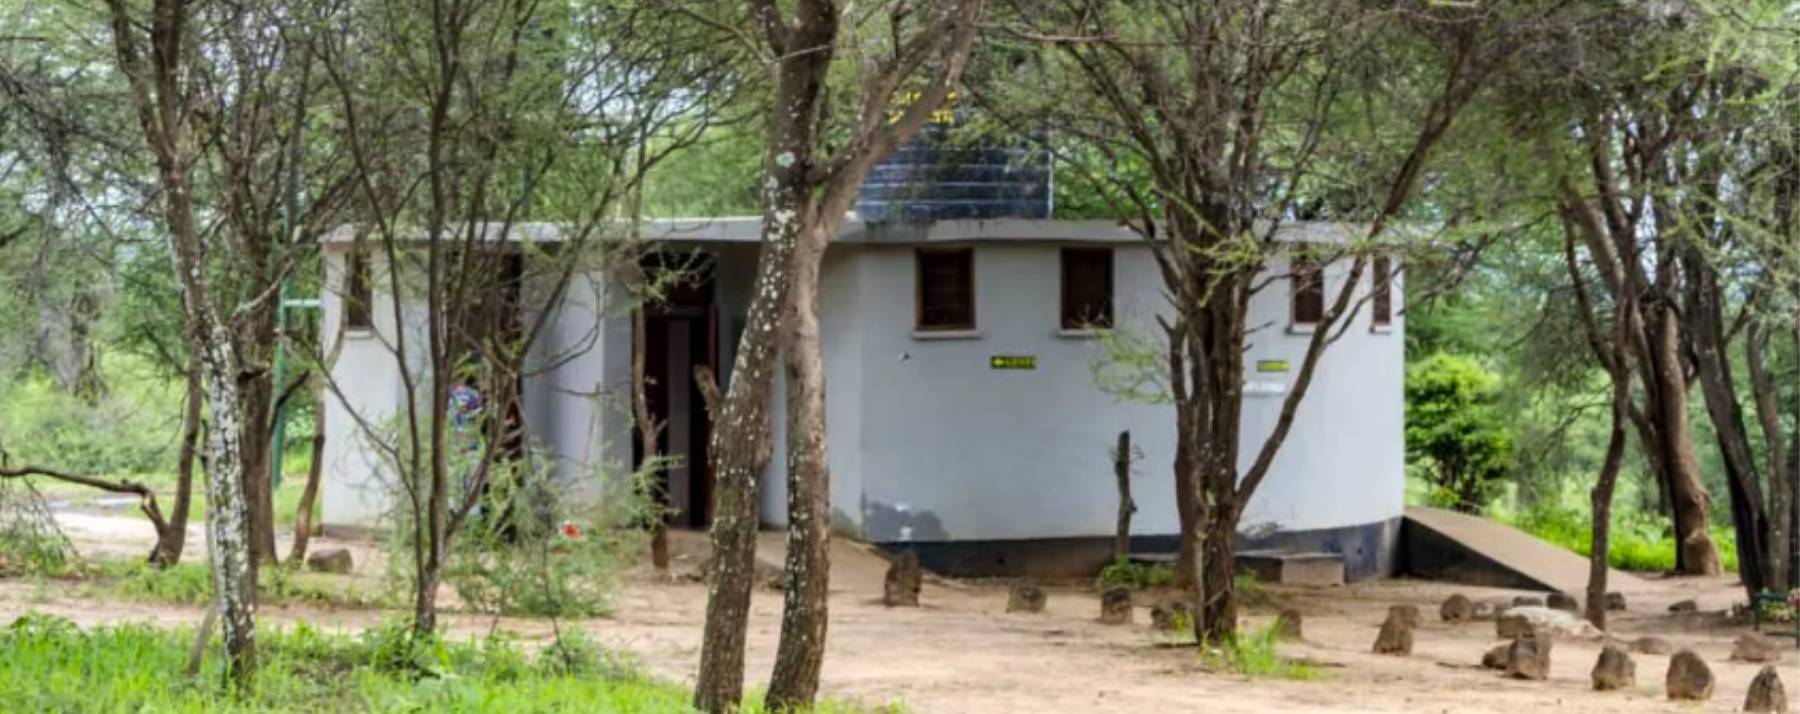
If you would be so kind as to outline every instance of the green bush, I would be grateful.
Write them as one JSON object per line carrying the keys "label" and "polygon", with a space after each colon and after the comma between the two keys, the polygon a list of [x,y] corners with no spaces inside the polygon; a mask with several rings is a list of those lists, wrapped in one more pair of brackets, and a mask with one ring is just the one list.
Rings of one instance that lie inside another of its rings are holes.
{"label": "green bush", "polygon": [[1096,585],[1097,589],[1104,590],[1116,587],[1124,587],[1136,590],[1141,589],[1169,587],[1174,581],[1174,570],[1171,566],[1163,564],[1139,563],[1122,559],[1113,561],[1104,567],[1097,578]]}
{"label": "green bush", "polygon": [[171,471],[182,415],[183,386],[160,376],[144,360],[125,354],[103,353],[102,364],[109,391],[91,404],[64,391],[47,375],[27,374],[8,382],[0,381],[0,437],[15,462],[40,464],[68,471],[125,476]]}
{"label": "green bush", "polygon": [[[1638,572],[1669,572],[1675,569],[1676,547],[1667,519],[1658,515],[1628,512],[1615,513],[1609,539],[1608,562],[1615,569]],[[1588,509],[1549,504],[1541,504],[1514,517],[1512,525],[1551,543],[1585,556],[1592,553],[1591,521]],[[1722,564],[1727,571],[1736,571],[1738,564],[1735,537],[1729,529],[1715,526],[1711,530],[1711,536],[1719,551]]]}
{"label": "green bush", "polygon": [[1440,352],[1407,367],[1405,389],[1406,409],[1405,442],[1409,465],[1432,485],[1429,502],[1469,513],[1479,513],[1511,466],[1512,436],[1498,413],[1499,378],[1471,358]]}

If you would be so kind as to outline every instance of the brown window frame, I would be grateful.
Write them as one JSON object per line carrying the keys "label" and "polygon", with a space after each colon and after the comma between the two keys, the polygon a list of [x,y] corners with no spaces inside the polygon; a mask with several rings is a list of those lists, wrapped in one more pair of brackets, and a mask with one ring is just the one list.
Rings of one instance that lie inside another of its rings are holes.
{"label": "brown window frame", "polygon": [[1392,284],[1393,273],[1391,256],[1386,255],[1375,255],[1371,261],[1371,315],[1372,325],[1379,327],[1391,326],[1393,321]]}
{"label": "brown window frame", "polygon": [[[915,318],[914,329],[921,332],[946,332],[975,330],[978,322],[975,281],[974,247],[953,248],[918,248],[915,252]],[[927,307],[926,303],[927,285],[927,261],[940,259],[956,259],[961,261],[962,292],[966,297],[967,321],[957,322],[926,323]]]}
{"label": "brown window frame", "polygon": [[352,247],[346,258],[343,294],[346,330],[373,330],[373,303],[372,288],[367,257],[363,246],[357,245]]}
{"label": "brown window frame", "polygon": [[1290,319],[1294,326],[1311,326],[1320,324],[1324,320],[1325,279],[1324,264],[1312,257],[1298,254],[1290,260]]}
{"label": "brown window frame", "polygon": [[[1114,249],[1107,247],[1084,247],[1063,247],[1060,252],[1060,328],[1066,330],[1108,329],[1114,325],[1115,295]],[[1091,260],[1104,265],[1102,284],[1104,297],[1099,309],[1093,309],[1093,302],[1082,299],[1091,296],[1078,294],[1083,290],[1072,290],[1073,285],[1083,274],[1077,270],[1083,260]]]}

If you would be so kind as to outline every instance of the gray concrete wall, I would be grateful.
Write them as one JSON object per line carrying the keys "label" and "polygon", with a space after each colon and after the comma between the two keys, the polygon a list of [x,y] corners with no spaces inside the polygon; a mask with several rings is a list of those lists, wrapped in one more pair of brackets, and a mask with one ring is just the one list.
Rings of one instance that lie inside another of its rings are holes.
{"label": "gray concrete wall", "polygon": [[[977,330],[955,335],[914,333],[914,249],[910,246],[841,246],[834,248],[822,305],[827,354],[834,508],[853,530],[876,542],[1043,539],[1111,535],[1117,513],[1109,452],[1120,430],[1130,430],[1143,456],[1134,472],[1135,534],[1162,535],[1178,531],[1172,496],[1173,416],[1168,406],[1121,401],[1095,387],[1092,370],[1103,348],[1088,336],[1059,330],[1059,245],[979,243],[975,249]],[[1373,332],[1365,311],[1328,353],[1273,470],[1244,516],[1246,530],[1319,530],[1391,521],[1403,512],[1403,325]],[[1149,250],[1126,244],[1115,255],[1115,295],[1119,320],[1153,335],[1155,315],[1167,309]],[[1288,328],[1288,293],[1279,282],[1253,301],[1250,360],[1287,360],[1296,371],[1310,335]],[[1271,428],[1293,373],[1253,373],[1247,377],[1261,393],[1246,398],[1242,464],[1248,466]],[[781,523],[784,470],[777,459],[765,483],[764,520]],[[993,370],[988,359],[997,354],[1036,356],[1036,370]],[[1349,265],[1345,262],[1327,268],[1328,293],[1341,284]]]}

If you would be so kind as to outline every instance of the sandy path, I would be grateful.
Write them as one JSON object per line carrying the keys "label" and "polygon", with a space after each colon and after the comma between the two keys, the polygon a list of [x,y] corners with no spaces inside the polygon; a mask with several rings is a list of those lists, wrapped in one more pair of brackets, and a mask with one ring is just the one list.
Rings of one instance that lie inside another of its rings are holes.
{"label": "sandy path", "polygon": [[[1673,705],[1660,696],[1667,657],[1637,655],[1638,687],[1627,693],[1590,692],[1587,673],[1599,651],[1598,643],[1558,640],[1550,682],[1517,682],[1471,667],[1494,641],[1491,622],[1449,626],[1435,622],[1436,604],[1453,591],[1477,597],[1510,597],[1510,592],[1398,580],[1323,590],[1279,590],[1275,594],[1306,613],[1306,643],[1283,647],[1283,654],[1330,663],[1317,682],[1258,680],[1201,671],[1193,650],[1158,647],[1142,610],[1136,626],[1106,627],[1093,622],[1098,600],[1083,588],[1051,588],[1049,610],[1041,615],[1004,614],[1005,588],[989,584],[928,585],[921,608],[889,609],[878,604],[879,580],[871,585],[866,566],[834,583],[824,689],[828,695],[873,703],[903,702],[915,712],[1066,712],[1131,713],[1189,710],[1213,712],[1317,711],[1340,712],[1681,712],[1737,710],[1757,666],[1726,661],[1736,629],[1710,627],[1708,615],[1678,617],[1664,614],[1669,601],[1695,596],[1703,611],[1723,609],[1735,596],[1733,583],[1723,578],[1654,581],[1658,592],[1638,597],[1614,624],[1615,635],[1656,634],[1697,650],[1714,668],[1720,682],[1713,700],[1703,705]],[[619,591],[614,616],[579,623],[599,641],[636,654],[651,671],[675,681],[690,682],[698,653],[705,595],[702,585],[634,571]],[[144,621],[167,625],[195,623],[200,609],[74,599],[74,586],[0,581],[0,619],[37,609],[87,624]],[[767,682],[779,629],[780,592],[759,589],[753,598],[747,669],[752,687]],[[1427,618],[1409,658],[1380,657],[1366,653],[1389,604],[1419,604]],[[353,630],[381,621],[382,612],[271,608],[262,613],[266,622],[307,621],[326,629]],[[454,636],[473,636],[497,627],[534,640],[548,636],[545,622],[458,615],[446,618]],[[1800,688],[1800,657],[1790,651],[1782,670],[1791,689]],[[1255,612],[1248,617],[1254,626],[1268,622],[1269,612]]]}

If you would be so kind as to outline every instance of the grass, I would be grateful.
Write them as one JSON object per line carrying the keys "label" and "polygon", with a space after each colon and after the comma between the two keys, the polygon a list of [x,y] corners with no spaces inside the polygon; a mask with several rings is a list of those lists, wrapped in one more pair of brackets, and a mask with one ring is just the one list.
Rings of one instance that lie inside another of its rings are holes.
{"label": "grass", "polygon": [[1209,667],[1250,677],[1305,681],[1319,678],[1318,668],[1282,657],[1277,650],[1277,629],[1272,626],[1248,634],[1243,634],[1223,646],[1209,649],[1203,654],[1203,660]]}
{"label": "grass", "polygon": [[[73,575],[81,579],[91,594],[138,601],[203,606],[210,601],[212,585],[207,567],[201,562],[184,562],[163,570],[152,568],[140,560],[104,560],[74,570]],[[392,605],[391,598],[380,586],[371,586],[359,591],[357,582],[343,577],[291,571],[284,568],[263,569],[259,576],[261,591],[259,601],[264,604],[306,604],[330,607],[367,609]]]}
{"label": "grass", "polygon": [[[1666,520],[1625,512],[1614,517],[1608,552],[1608,562],[1615,569],[1637,572],[1672,572],[1675,567],[1676,545]],[[1544,506],[1510,518],[1510,524],[1554,544],[1585,556],[1592,553],[1592,533],[1588,512],[1584,509]],[[1725,570],[1733,573],[1739,567],[1734,535],[1728,528],[1713,526],[1711,535]]]}
{"label": "grass", "polygon": [[[133,624],[82,630],[62,619],[29,614],[0,632],[0,700],[8,711],[186,714],[192,712],[487,712],[529,714],[558,712],[691,713],[688,691],[654,679],[576,636],[565,649],[530,652],[503,635],[465,642],[432,641],[414,645],[396,625],[353,636],[326,634],[303,624],[288,630],[266,629],[258,632],[258,674],[251,692],[227,692],[216,644],[197,678],[182,675],[193,631]],[[875,711],[854,703],[823,702],[816,714],[871,714]],[[761,704],[751,701],[744,711],[762,712]]]}

